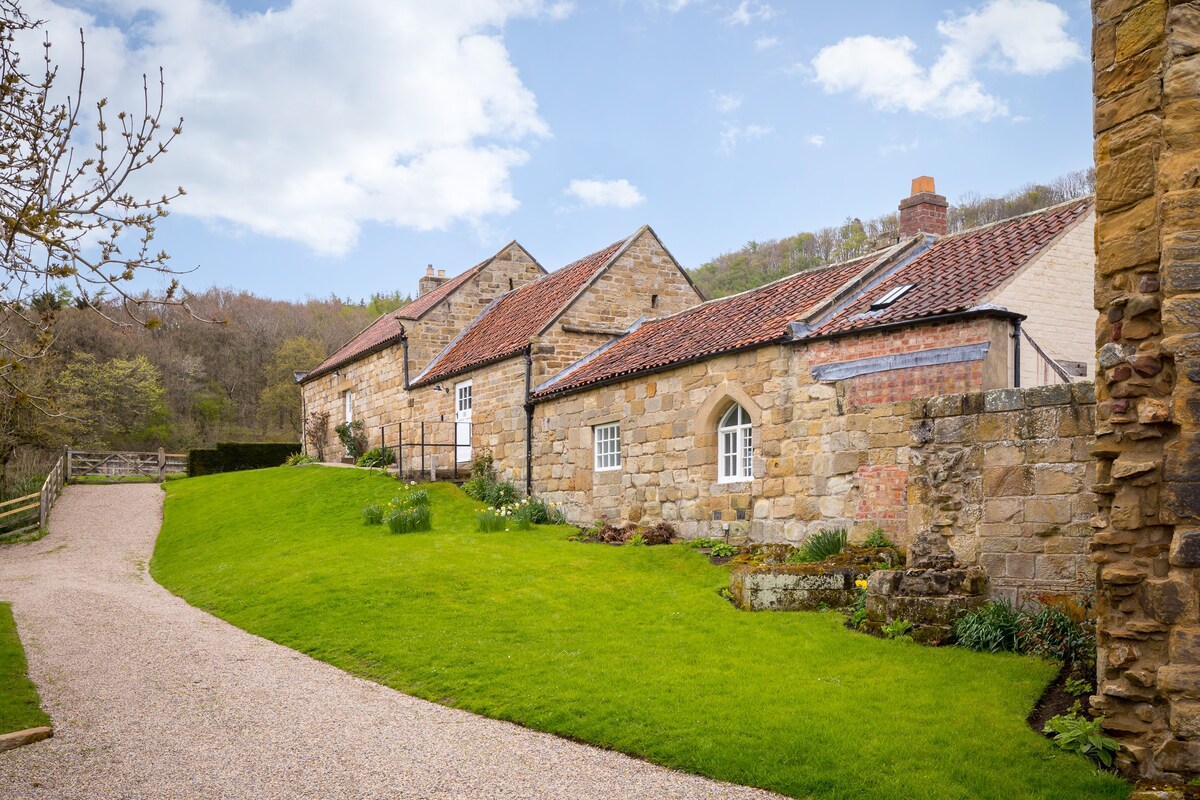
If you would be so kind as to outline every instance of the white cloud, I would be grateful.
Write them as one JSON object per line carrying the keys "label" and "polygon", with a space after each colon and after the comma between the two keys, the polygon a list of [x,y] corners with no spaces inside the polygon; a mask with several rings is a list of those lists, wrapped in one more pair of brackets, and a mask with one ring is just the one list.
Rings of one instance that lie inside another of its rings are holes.
{"label": "white cloud", "polygon": [[825,143],[825,136],[818,134],[814,134],[809,136],[805,137],[804,141],[808,144],[817,147],[822,147]]}
{"label": "white cloud", "polygon": [[625,179],[612,180],[576,179],[571,181],[564,193],[577,199],[587,206],[596,207],[632,208],[643,203],[646,199],[635,186]]}
{"label": "white cloud", "polygon": [[732,112],[741,107],[743,100],[741,95],[712,92],[714,106],[718,112],[723,114]]}
{"label": "white cloud", "polygon": [[746,26],[756,21],[766,21],[776,16],[776,11],[768,4],[759,0],[740,0],[739,4],[729,15],[726,20],[729,24]]}
{"label": "white cloud", "polygon": [[882,146],[879,149],[880,155],[885,156],[903,154],[917,149],[919,145],[919,140],[915,138],[909,142],[903,143],[894,143]]}
{"label": "white cloud", "polygon": [[778,45],[780,40],[774,36],[767,35],[759,37],[755,40],[754,44],[756,51],[764,51],[772,48]]}
{"label": "white cloud", "polygon": [[65,76],[71,76],[70,54],[79,26],[87,29],[88,98],[109,95],[112,108],[137,108],[141,74],[165,66],[167,119],[185,117],[184,134],[146,177],[155,181],[151,194],[182,184],[189,194],[172,207],[180,213],[303,243],[318,253],[340,255],[354,248],[363,224],[376,223],[423,230],[442,229],[460,220],[476,224],[518,208],[510,183],[511,170],[527,161],[529,143],[550,134],[531,91],[522,83],[499,32],[514,18],[540,16],[557,20],[571,12],[571,3],[546,0],[396,0],[383,4],[366,0],[346,0],[337,4],[300,1],[264,13],[236,12],[218,0],[110,0],[106,10],[129,23],[122,29],[102,26],[85,12],[60,6],[51,0],[28,0],[25,11],[47,21]]}
{"label": "white cloud", "polygon": [[771,127],[754,124],[744,126],[734,123],[729,123],[724,126],[720,135],[720,147],[723,152],[730,153],[743,141],[751,141],[764,137],[772,132]]}
{"label": "white cloud", "polygon": [[828,93],[851,92],[882,110],[904,110],[944,117],[973,117],[985,120],[1008,114],[1004,101],[988,93],[974,74],[977,66],[1026,75],[1041,74],[1061,68],[1082,57],[1082,50],[1064,31],[1068,16],[1059,7],[1044,0],[992,0],[978,10],[938,22],[938,33],[947,40],[937,60],[927,69],[915,61],[916,44],[907,37],[884,38],[873,36],[850,37],[821,50],[812,63],[816,80]]}

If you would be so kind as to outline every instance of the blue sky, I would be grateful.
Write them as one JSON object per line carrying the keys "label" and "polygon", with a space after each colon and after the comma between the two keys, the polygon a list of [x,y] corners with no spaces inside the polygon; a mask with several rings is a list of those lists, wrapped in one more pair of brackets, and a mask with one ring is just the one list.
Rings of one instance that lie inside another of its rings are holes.
{"label": "blue sky", "polygon": [[[219,4],[210,0],[26,0],[28,11],[47,20],[55,42],[70,42],[72,28],[87,28],[90,90],[127,105],[143,71],[165,68],[168,116],[184,116],[184,135],[140,186],[156,192],[181,183],[189,192],[159,229],[158,243],[170,252],[188,287],[227,286],[287,300],[334,294],[358,299],[375,291],[412,290],[428,262],[454,275],[516,238],[551,270],[650,224],[688,268],[746,243],[893,211],[915,176],[931,174],[951,202],[968,192],[997,193],[1088,166],[1092,153],[1088,4],[1042,0],[1000,0],[952,5],[929,2],[850,4],[716,0],[416,0]],[[70,47],[54,48],[69,65]]]}

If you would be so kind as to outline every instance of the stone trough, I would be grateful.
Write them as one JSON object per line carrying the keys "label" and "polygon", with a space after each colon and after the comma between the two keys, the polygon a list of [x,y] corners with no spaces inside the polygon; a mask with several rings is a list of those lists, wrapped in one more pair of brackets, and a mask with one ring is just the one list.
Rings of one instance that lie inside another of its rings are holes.
{"label": "stone trough", "polygon": [[843,608],[855,604],[858,592],[857,581],[864,581],[880,565],[890,566],[900,563],[900,555],[893,547],[873,548],[851,546],[830,560],[814,563],[780,563],[792,549],[781,546],[768,546],[748,554],[749,563],[731,563],[730,590],[734,604],[745,610],[814,611],[829,608]]}

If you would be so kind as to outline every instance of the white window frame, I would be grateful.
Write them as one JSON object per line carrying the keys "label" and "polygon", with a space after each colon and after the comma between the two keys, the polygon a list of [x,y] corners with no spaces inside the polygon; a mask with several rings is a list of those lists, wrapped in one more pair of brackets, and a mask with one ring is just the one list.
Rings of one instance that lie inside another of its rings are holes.
{"label": "white window frame", "polygon": [[353,411],[354,401],[354,391],[348,390],[343,393],[344,403],[344,422],[349,423],[354,421]]}
{"label": "white window frame", "polygon": [[594,426],[593,431],[594,453],[594,468],[596,472],[616,471],[622,468],[620,422],[613,422]]}
{"label": "white window frame", "polygon": [[751,419],[747,411],[739,404],[735,403],[722,416],[717,426],[718,448],[718,483],[746,482],[753,479],[753,436]]}

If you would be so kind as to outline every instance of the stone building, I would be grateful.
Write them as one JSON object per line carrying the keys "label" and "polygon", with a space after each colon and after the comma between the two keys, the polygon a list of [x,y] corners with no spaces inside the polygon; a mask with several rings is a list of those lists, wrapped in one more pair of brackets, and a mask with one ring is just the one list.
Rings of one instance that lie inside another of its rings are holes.
{"label": "stone building", "polygon": [[382,317],[301,379],[306,412],[329,413],[326,454],[336,460],[342,452],[331,428],[342,421],[361,420],[372,445],[402,443],[400,454],[406,468],[439,471],[443,476],[457,464],[466,464],[481,449],[493,454],[505,478],[528,484],[529,388],[619,336],[639,320],[652,319],[692,307],[703,298],[651,228],[643,226],[632,235],[549,274],[518,243],[512,243],[491,258],[451,279],[427,274],[416,301]]}
{"label": "stone building", "polygon": [[306,409],[329,412],[327,457],[341,457],[331,426],[346,419],[363,420],[371,443],[398,446],[404,468],[445,472],[486,449],[505,476],[567,508],[572,521],[666,519],[690,536],[730,532],[761,540],[799,540],[818,528],[838,525],[861,531],[880,526],[903,541],[907,535],[908,432],[897,415],[860,416],[879,406],[913,398],[1068,380],[1092,359],[1091,287],[1093,203],[1087,198],[959,234],[946,235],[946,202],[923,177],[900,206],[900,241],[865,257],[788,277],[759,289],[706,303],[649,227],[548,275],[516,242],[455,278],[427,274],[417,301],[381,318],[302,379]]}
{"label": "stone building", "polygon": [[[859,536],[879,526],[902,542],[908,539],[909,418],[894,410],[894,403],[925,397],[1012,387],[1040,374],[1027,366],[1041,358],[1020,329],[1034,320],[1053,336],[1057,350],[1082,363],[1090,359],[1092,327],[1064,330],[1041,303],[1046,275],[1060,266],[1068,275],[1089,276],[1091,267],[1092,201],[1084,199],[956,235],[938,236],[921,231],[880,252],[852,261],[794,275],[749,292],[712,301],[664,319],[649,321],[534,388],[533,484],[539,494],[566,507],[572,521],[666,519],[690,536],[742,535],[754,540],[798,541],[819,528],[846,527]],[[1089,280],[1080,277],[1085,289],[1057,295],[1060,318],[1071,321],[1090,300]],[[977,539],[963,537],[964,558],[978,561]],[[909,209],[939,208],[919,191]]]}

